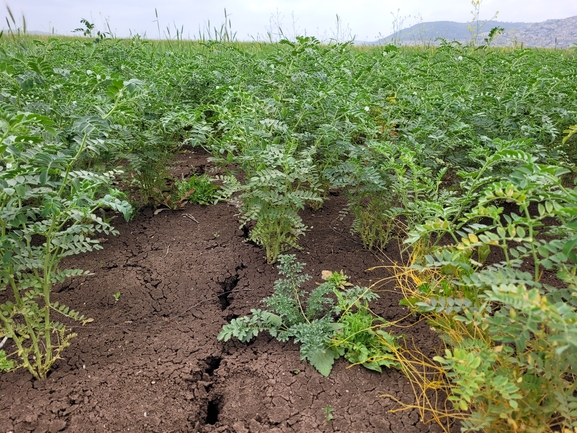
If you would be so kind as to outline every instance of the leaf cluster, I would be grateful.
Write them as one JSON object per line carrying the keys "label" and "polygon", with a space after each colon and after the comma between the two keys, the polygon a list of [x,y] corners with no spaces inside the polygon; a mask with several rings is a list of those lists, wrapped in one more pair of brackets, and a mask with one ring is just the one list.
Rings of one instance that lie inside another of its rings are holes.
{"label": "leaf cluster", "polygon": [[18,350],[5,356],[4,366],[26,368],[37,378],[44,378],[74,334],[70,333],[64,325],[51,319],[51,311],[80,322],[88,320],[79,313],[51,300],[52,285],[73,276],[84,275],[84,271],[59,269],[59,264],[64,257],[101,248],[100,243],[93,237],[95,233],[115,234],[113,227],[95,212],[99,209],[110,209],[123,213],[128,220],[132,210],[121,192],[111,186],[119,171],[95,172],[78,168],[80,160],[87,155],[100,153],[106,149],[106,143],[99,138],[108,124],[105,118],[90,116],[76,119],[72,129],[74,134],[69,143],[62,140],[53,128],[54,123],[49,117],[30,112],[19,112],[5,105],[0,107],[0,258],[2,265],[0,272],[0,290],[12,292],[0,306],[0,334],[12,340]]}
{"label": "leaf cluster", "polygon": [[176,190],[179,200],[185,200],[195,204],[201,204],[206,205],[211,204],[217,201],[219,187],[213,183],[213,180],[206,175],[196,176],[196,175],[191,177],[187,180],[183,180],[176,183]]}
{"label": "leaf cluster", "polygon": [[250,234],[250,239],[265,248],[267,261],[273,264],[279,255],[289,247],[300,248],[296,240],[307,231],[298,213],[309,202],[316,202],[321,200],[318,194],[317,174],[309,151],[294,155],[293,150],[271,145],[256,154],[246,155],[238,160],[246,165],[246,172],[249,177],[242,183],[232,176],[225,177],[221,198],[227,198],[234,195],[242,204],[241,228],[254,220],[255,225]]}
{"label": "leaf cluster", "polygon": [[[562,167],[537,163],[535,158],[521,151],[503,149],[487,158],[492,165],[516,159],[519,165],[498,180],[484,169],[462,176],[471,189],[466,201],[448,218],[441,214],[416,228],[408,238],[410,242],[422,244],[432,234],[446,240],[441,244],[430,243],[413,267],[427,277],[426,282],[405,303],[430,316],[431,323],[443,333],[443,338],[452,347],[436,359],[443,367],[452,385],[452,394],[449,398],[459,410],[472,412],[462,424],[468,430],[503,431],[510,428],[535,432],[546,426],[570,429],[577,426],[576,378],[573,369],[577,359],[575,325],[577,318],[577,304],[575,300],[577,257],[575,252],[577,217],[574,207],[577,190],[563,186],[562,177],[568,170]],[[555,288],[543,279],[544,272],[555,276],[559,282]],[[523,270],[529,263],[533,273]]]}
{"label": "leaf cluster", "polygon": [[[287,341],[292,338],[296,344],[300,344],[301,358],[307,360],[324,376],[329,376],[335,360],[342,356],[353,363],[363,365],[370,369],[380,371],[383,366],[390,367],[398,365],[393,356],[394,350],[397,346],[396,338],[382,330],[382,326],[373,326],[374,317],[368,309],[368,302],[378,297],[375,293],[367,289],[351,285],[343,273],[335,272],[330,274],[324,282],[308,293],[301,285],[311,277],[301,272],[305,264],[296,262],[294,255],[280,255],[279,260],[279,272],[282,277],[275,282],[273,295],[263,300],[268,310],[252,309],[251,315],[234,319],[222,329],[218,336],[219,340],[228,341],[232,336],[243,342],[247,342],[264,330],[280,341]],[[382,344],[383,338],[386,344]]]}

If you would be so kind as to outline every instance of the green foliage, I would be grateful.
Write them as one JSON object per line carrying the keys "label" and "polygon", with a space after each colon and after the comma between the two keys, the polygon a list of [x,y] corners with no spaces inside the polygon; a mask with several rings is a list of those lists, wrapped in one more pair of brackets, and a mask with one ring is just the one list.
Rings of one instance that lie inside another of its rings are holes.
{"label": "green foliage", "polygon": [[[60,257],[101,247],[93,234],[114,232],[107,220],[94,212],[102,206],[129,215],[130,208],[115,186],[125,187],[132,202],[140,204],[180,206],[190,191],[205,188],[180,182],[176,192],[168,182],[167,160],[184,145],[205,147],[226,173],[218,198],[240,200],[240,223],[251,230],[251,240],[264,246],[269,262],[298,244],[306,229],[299,213],[307,206],[317,211],[336,191],[346,195],[355,233],[367,248],[384,250],[392,238],[403,239],[415,260],[413,270],[422,276],[406,304],[429,317],[436,328],[444,332],[449,352],[439,359],[454,385],[451,397],[457,408],[467,407],[471,414],[465,428],[506,431],[572,428],[575,419],[573,339],[577,251],[575,192],[571,187],[576,159],[574,140],[577,101],[575,52],[563,50],[491,49],[490,44],[500,31],[481,32],[480,1],[474,1],[471,45],[443,41],[438,48],[355,47],[350,43],[323,44],[314,37],[299,37],[276,44],[237,44],[228,21],[220,29],[208,25],[200,43],[181,40],[149,41],[137,36],[124,41],[96,33],[93,24],[83,19],[81,33],[96,39],[32,38],[20,33],[0,39],[0,203],[3,310],[12,323],[30,365],[39,359],[41,372],[68,342],[70,335],[56,323],[37,319],[51,311],[82,320],[81,316],[45,300],[48,286],[80,272],[59,270]],[[300,343],[303,356],[326,375],[339,355],[375,370],[394,365],[395,340],[367,308],[371,292],[346,286],[341,276],[310,291],[304,290],[298,266],[283,276],[263,309],[237,321],[225,336],[246,341],[263,331]],[[214,192],[207,182],[205,202],[212,202]],[[17,368],[18,352],[4,357]],[[46,349],[55,353],[42,361]],[[39,331],[45,341],[33,341]],[[10,336],[3,323],[0,334]]]}
{"label": "green foliage", "polygon": [[271,145],[257,153],[251,153],[238,159],[243,163],[248,177],[243,184],[231,176],[225,177],[222,192],[222,198],[231,197],[234,193],[242,203],[241,227],[252,221],[256,222],[249,239],[265,247],[267,262],[274,263],[279,255],[289,247],[300,248],[296,240],[307,231],[298,213],[307,203],[321,200],[317,192],[317,177],[310,153],[305,151],[295,155],[293,149]]}
{"label": "green foliage", "polygon": [[97,138],[107,126],[106,117],[88,116],[77,119],[72,129],[74,136],[69,144],[62,142],[53,128],[54,122],[45,116],[27,112],[20,112],[5,106],[0,113],[0,151],[2,163],[0,167],[0,255],[2,263],[0,274],[0,291],[11,289],[11,295],[0,307],[0,333],[13,341],[18,351],[8,355],[4,364],[13,367],[25,367],[38,379],[44,378],[55,361],[74,335],[62,324],[51,319],[51,311],[80,322],[90,321],[81,314],[51,300],[52,285],[73,276],[86,274],[79,270],[61,270],[58,265],[64,257],[101,248],[99,242],[91,237],[96,233],[115,234],[114,230],[108,222],[95,214],[97,209],[111,209],[123,213],[128,220],[131,213],[130,205],[122,200],[123,194],[110,186],[118,171],[98,173],[76,168],[85,155],[100,153],[107,148],[104,140]]}
{"label": "green foliage", "polygon": [[[327,277],[325,282],[309,292],[300,286],[311,277],[301,272],[305,264],[296,262],[294,255],[280,255],[279,260],[279,272],[282,277],[275,282],[273,295],[263,300],[270,311],[255,309],[251,310],[251,315],[234,319],[222,329],[218,336],[219,340],[228,341],[232,336],[243,342],[247,342],[264,330],[280,341],[287,341],[292,337],[295,343],[300,344],[301,359],[307,359],[323,376],[329,376],[335,360],[342,356],[351,362],[360,364],[370,369],[381,371],[381,367],[399,366],[391,353],[396,346],[396,338],[373,325],[374,318],[368,309],[368,302],[378,297],[368,289],[358,287],[346,288],[351,285],[343,273],[334,272]],[[381,344],[377,334],[385,339],[390,346]],[[384,320],[377,319],[384,324]]]}
{"label": "green foliage", "polygon": [[505,32],[505,29],[502,27],[493,27],[488,34],[489,35],[485,38],[484,39],[485,45],[483,46],[488,47],[490,46],[490,45],[497,37]]}
{"label": "green foliage", "polygon": [[0,372],[5,371],[10,371],[14,369],[15,365],[13,361],[8,359],[4,350],[0,350]]}
{"label": "green foliage", "polygon": [[259,333],[266,330],[273,336],[277,336],[279,328],[282,326],[282,318],[269,312],[258,309],[251,309],[251,316],[245,316],[238,318],[232,320],[230,324],[226,325],[218,336],[219,340],[229,341],[233,336],[242,342],[247,343],[254,337],[258,336]]}
{"label": "green foliage", "polygon": [[[472,412],[462,424],[467,431],[505,431],[544,431],[553,425],[572,430],[577,424],[576,378],[573,369],[577,359],[575,324],[577,320],[577,303],[575,299],[577,260],[574,249],[577,244],[576,207],[577,189],[567,189],[560,180],[569,170],[556,166],[536,163],[534,158],[523,152],[503,149],[487,158],[494,165],[515,159],[519,161],[515,168],[501,175],[501,180],[486,176],[486,167],[463,176],[470,188],[466,200],[446,219],[439,214],[436,218],[417,227],[409,237],[409,242],[420,243],[434,232],[437,239],[451,239],[455,241],[432,247],[417,262],[415,269],[436,277],[428,279],[427,286],[421,292],[422,301],[412,303],[421,312],[434,313],[433,322],[443,328],[445,341],[454,348],[435,359],[446,369],[454,393],[449,398],[459,410]],[[555,275],[560,282],[555,288],[541,280],[544,272]],[[531,274],[522,269],[528,265],[534,270]],[[490,259],[491,250],[500,259]]]}
{"label": "green foliage", "polygon": [[98,42],[104,39],[110,32],[102,32],[97,30],[95,36],[93,33],[95,29],[95,25],[87,20],[85,19],[81,19],[81,23],[84,27],[77,28],[72,32],[80,32],[83,36],[88,37],[92,37],[96,36],[95,42]]}
{"label": "green foliage", "polygon": [[179,201],[185,200],[191,203],[207,205],[213,203],[218,200],[218,193],[219,187],[213,183],[212,179],[206,175],[196,176],[191,176],[188,180],[177,181],[175,188],[176,188],[176,195]]}
{"label": "green foliage", "polygon": [[328,422],[332,421],[334,419],[334,415],[331,413],[335,410],[331,407],[329,406],[325,406],[327,407],[323,408],[323,411],[325,415],[325,420]]}
{"label": "green foliage", "polygon": [[339,322],[343,327],[333,336],[333,342],[339,354],[343,355],[350,363],[362,365],[369,369],[382,372],[382,367],[392,367],[401,368],[401,364],[397,358],[395,349],[398,348],[397,338],[382,329],[388,325],[383,319],[376,317],[370,312],[368,302],[378,297],[375,293],[363,288],[356,287],[342,292],[335,292],[338,300],[338,310],[341,315]]}

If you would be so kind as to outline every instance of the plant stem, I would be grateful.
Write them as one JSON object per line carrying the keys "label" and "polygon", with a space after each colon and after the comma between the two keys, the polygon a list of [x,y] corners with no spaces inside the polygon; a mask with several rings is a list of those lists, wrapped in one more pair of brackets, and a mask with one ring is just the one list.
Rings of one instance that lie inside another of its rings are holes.
{"label": "plant stem", "polygon": [[524,207],[524,212],[528,222],[529,236],[531,240],[530,245],[535,268],[534,275],[534,281],[538,282],[539,280],[540,270],[539,261],[536,248],[535,249],[534,234],[533,218],[532,220],[527,204]]}

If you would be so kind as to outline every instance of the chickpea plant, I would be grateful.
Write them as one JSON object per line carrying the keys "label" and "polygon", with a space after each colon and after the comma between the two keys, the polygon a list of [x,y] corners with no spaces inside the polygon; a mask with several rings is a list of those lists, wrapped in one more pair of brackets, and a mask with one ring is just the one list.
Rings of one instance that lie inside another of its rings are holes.
{"label": "chickpea plant", "polygon": [[[537,163],[535,158],[521,151],[502,150],[488,157],[491,162],[517,160],[517,168],[492,182],[483,182],[470,189],[467,204],[449,219],[440,214],[415,228],[408,238],[408,243],[426,242],[430,247],[424,255],[416,258],[414,268],[431,277],[415,292],[416,298],[406,300],[404,305],[413,305],[419,313],[428,315],[430,322],[442,335],[449,347],[435,359],[444,369],[452,385],[449,399],[456,409],[468,413],[462,424],[465,431],[544,431],[557,428],[572,432],[577,426],[577,407],[575,366],[577,362],[577,304],[576,297],[577,277],[577,189],[565,187],[561,179],[571,171],[563,167]],[[474,173],[462,174],[468,186],[484,171],[483,167]],[[554,288],[543,276],[545,272],[559,281]],[[489,260],[490,251],[499,251],[498,259]],[[431,239],[445,239],[444,245],[436,245]],[[530,263],[532,272],[521,269]],[[505,204],[513,210],[505,213]]]}
{"label": "chickpea plant", "polygon": [[[87,154],[94,155],[106,149],[105,131],[110,125],[110,115],[119,105],[103,116],[88,116],[77,118],[72,128],[74,136],[71,144],[62,141],[53,128],[52,120],[39,114],[17,111],[4,103],[0,108],[0,258],[2,265],[0,272],[0,290],[11,290],[8,298],[0,307],[0,336],[7,337],[11,351],[0,353],[0,369],[9,370],[20,367],[26,368],[36,379],[43,379],[75,335],[64,324],[52,319],[52,312],[84,324],[91,321],[80,313],[51,299],[52,287],[70,277],[89,274],[79,269],[59,269],[62,258],[102,248],[98,240],[92,237],[95,233],[115,234],[113,227],[95,212],[99,209],[112,209],[122,213],[127,220],[131,216],[131,207],[121,192],[111,186],[118,171],[99,173],[78,169],[79,160]],[[116,93],[117,102],[128,89],[126,85]]]}

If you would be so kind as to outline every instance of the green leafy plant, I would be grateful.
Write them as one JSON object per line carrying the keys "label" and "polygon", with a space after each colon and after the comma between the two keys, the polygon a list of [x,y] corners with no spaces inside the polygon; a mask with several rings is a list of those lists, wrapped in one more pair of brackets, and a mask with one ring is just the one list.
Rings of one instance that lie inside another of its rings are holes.
{"label": "green leafy plant", "polygon": [[330,178],[334,185],[345,189],[349,200],[346,212],[351,212],[355,218],[350,231],[359,234],[365,248],[384,250],[391,237],[395,227],[395,221],[387,211],[393,206],[393,196],[389,179],[376,166],[375,162],[366,163],[375,159],[365,154],[370,153],[370,149],[359,148],[354,150],[346,161],[336,166],[326,170],[326,176]]}
{"label": "green leafy plant", "polygon": [[384,250],[388,242],[394,237],[402,240],[409,231],[436,211],[430,208],[433,202],[445,201],[450,196],[440,188],[446,168],[438,169],[436,176],[432,175],[433,170],[421,164],[417,155],[425,149],[414,150],[389,142],[381,142],[370,140],[365,149],[358,152],[344,163],[332,170],[330,174],[336,185],[349,188],[347,194],[349,198],[348,208],[355,217],[351,230],[359,234],[365,248]]}
{"label": "green leafy plant", "polygon": [[84,27],[77,28],[72,32],[78,33],[82,33],[83,36],[88,37],[92,37],[96,36],[95,42],[99,42],[106,38],[111,33],[107,32],[102,32],[96,29],[96,35],[94,35],[95,28],[94,24],[85,19],[81,19],[81,23]]}
{"label": "green leafy plant", "polygon": [[0,350],[0,372],[3,371],[10,371],[14,369],[15,365],[14,361],[8,359],[6,354],[4,350]]}
{"label": "green leafy plant", "polygon": [[[335,272],[326,277],[326,281],[308,293],[300,286],[311,277],[301,274],[304,264],[295,262],[295,255],[280,255],[279,260],[279,274],[284,277],[275,282],[273,295],[263,300],[270,310],[252,309],[251,315],[233,319],[230,324],[225,325],[219,334],[217,339],[227,341],[233,336],[243,342],[247,342],[264,330],[280,341],[286,341],[291,338],[300,345],[301,359],[307,359],[324,377],[329,375],[335,360],[342,356],[352,362],[364,365],[368,368],[380,371],[381,366],[396,366],[385,346],[378,344],[375,335],[386,336],[393,345],[395,338],[382,330],[373,331],[373,317],[369,315],[367,303],[378,295],[366,288],[351,285],[343,273]],[[333,295],[338,299],[336,304]]]}
{"label": "green leafy plant", "polygon": [[[567,189],[560,180],[568,169],[542,164],[517,152],[517,158],[525,161],[500,181],[495,180],[479,189],[471,208],[455,220],[436,219],[417,228],[410,240],[414,241],[426,232],[425,227],[435,228],[436,233],[448,234],[457,242],[436,246],[413,266],[429,278],[414,295],[422,300],[409,302],[421,312],[431,314],[430,321],[452,348],[434,359],[443,366],[452,385],[450,398],[456,409],[472,412],[463,422],[463,427],[469,431],[540,431],[560,427],[570,430],[577,426],[577,388],[573,366],[577,360],[576,330],[577,306],[575,299],[577,264],[577,216],[576,207],[577,189]],[[542,280],[544,272],[554,274],[560,282],[555,288]],[[490,260],[490,251],[499,251],[499,260]],[[510,158],[516,153],[509,151],[500,154],[500,158]],[[529,263],[533,273],[521,269]],[[505,213],[505,205],[513,209]]]}
{"label": "green leafy plant", "polygon": [[250,153],[238,159],[246,165],[248,178],[242,183],[232,176],[228,176],[223,179],[222,198],[229,197],[236,193],[242,204],[241,228],[254,220],[255,224],[250,233],[250,239],[265,248],[267,261],[274,264],[280,253],[290,247],[299,248],[297,238],[304,234],[306,229],[298,213],[309,202],[321,200],[317,192],[317,175],[312,160],[310,150],[295,154],[295,149],[275,145],[271,145],[257,153]]}
{"label": "green leafy plant", "polygon": [[193,203],[206,205],[214,203],[218,198],[218,186],[214,184],[212,179],[206,175],[197,176],[195,175],[186,180],[178,181],[176,184],[176,194],[179,200],[185,200]]}
{"label": "green leafy plant", "polygon": [[[473,8],[471,12],[472,16],[472,20],[469,24],[468,29],[471,35],[471,39],[470,43],[474,46],[476,46],[478,41],[479,36],[481,35],[483,26],[489,21],[496,19],[498,15],[497,11],[491,19],[482,21],[480,17],[481,14],[480,11],[483,0],[471,0],[471,4]],[[489,40],[491,40],[496,36],[493,28],[490,33]],[[489,43],[486,44],[489,45]]]}
{"label": "green leafy plant", "polygon": [[484,42],[485,42],[484,46],[488,48],[491,44],[497,37],[505,32],[505,29],[501,27],[493,27],[490,31],[486,38],[484,38]]}
{"label": "green leafy plant", "polygon": [[325,420],[328,422],[332,421],[334,418],[333,412],[334,410],[331,406],[327,406],[323,408],[323,411],[325,416]]}
{"label": "green leafy plant", "polygon": [[0,112],[2,119],[0,149],[2,160],[0,167],[0,255],[2,263],[0,274],[0,290],[11,289],[11,295],[0,307],[0,332],[16,345],[17,351],[7,356],[17,366],[27,368],[33,376],[39,379],[44,378],[74,334],[69,332],[66,326],[51,319],[51,313],[56,312],[62,316],[85,323],[91,321],[81,314],[51,299],[53,283],[62,283],[68,277],[87,274],[77,269],[60,270],[59,265],[64,257],[101,248],[99,242],[91,236],[96,233],[115,234],[114,228],[94,212],[98,209],[112,209],[123,213],[126,219],[130,218],[131,208],[119,191],[110,186],[117,172],[96,173],[75,168],[85,153],[98,153],[106,147],[102,139],[92,137],[99,128],[106,127],[106,120],[99,116],[79,118],[74,125],[75,137],[72,145],[68,146],[59,141],[52,128],[53,122],[46,117],[31,113],[15,112],[6,106]]}
{"label": "green leafy plant", "polygon": [[390,368],[401,368],[401,364],[397,358],[399,345],[396,337],[383,329],[389,325],[384,319],[375,316],[369,309],[368,302],[371,296],[364,292],[360,292],[356,298],[345,296],[341,293],[335,291],[338,301],[338,309],[341,313],[338,323],[343,327],[332,337],[332,343],[340,355],[353,364],[361,365],[368,369],[381,372],[383,367]]}

